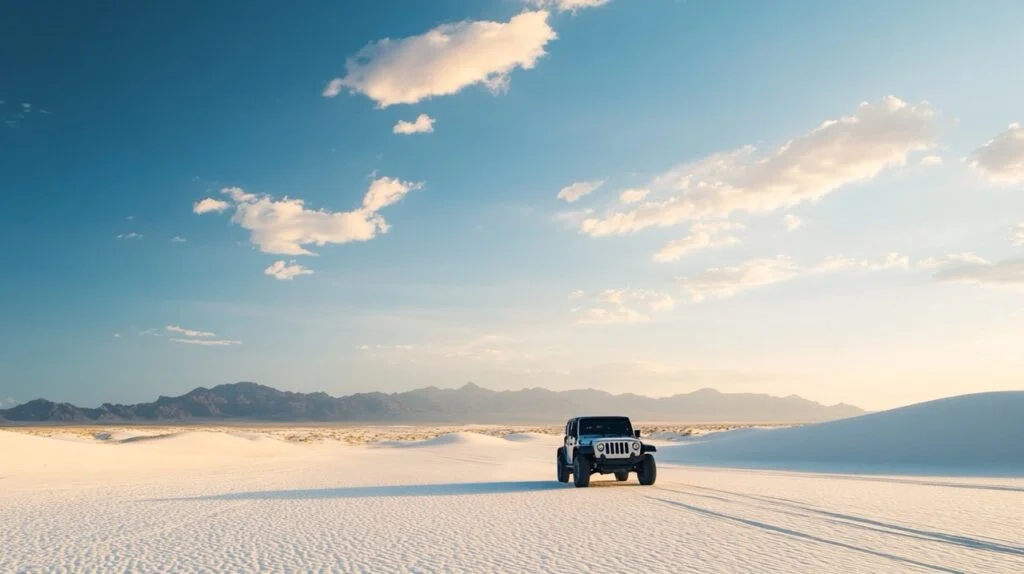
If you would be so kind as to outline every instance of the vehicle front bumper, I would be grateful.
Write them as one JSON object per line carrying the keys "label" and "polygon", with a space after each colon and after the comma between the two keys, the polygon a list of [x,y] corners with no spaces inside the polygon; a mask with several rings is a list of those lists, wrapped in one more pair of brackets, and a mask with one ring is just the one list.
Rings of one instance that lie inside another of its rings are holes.
{"label": "vehicle front bumper", "polygon": [[619,458],[609,458],[604,455],[593,455],[590,457],[592,461],[594,470],[598,472],[611,472],[623,470],[630,470],[637,466],[644,458],[644,453],[639,455]]}

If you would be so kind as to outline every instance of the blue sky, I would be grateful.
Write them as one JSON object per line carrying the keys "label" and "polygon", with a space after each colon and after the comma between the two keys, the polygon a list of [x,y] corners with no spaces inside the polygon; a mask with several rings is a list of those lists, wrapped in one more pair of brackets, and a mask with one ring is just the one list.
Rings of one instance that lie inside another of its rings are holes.
{"label": "blue sky", "polygon": [[675,0],[449,0],[433,2],[303,3],[301,7],[228,1],[120,6],[40,2],[8,8],[0,22],[0,241],[0,401],[43,397],[85,404],[140,401],[237,380],[255,380],[284,389],[338,393],[477,383],[492,388],[594,388],[664,395],[711,386],[728,392],[762,392],[882,408],[952,394],[1020,387],[1024,325],[1024,128],[1024,79],[1012,72],[1024,47],[1016,26],[1024,15],[1020,2],[706,2]]}

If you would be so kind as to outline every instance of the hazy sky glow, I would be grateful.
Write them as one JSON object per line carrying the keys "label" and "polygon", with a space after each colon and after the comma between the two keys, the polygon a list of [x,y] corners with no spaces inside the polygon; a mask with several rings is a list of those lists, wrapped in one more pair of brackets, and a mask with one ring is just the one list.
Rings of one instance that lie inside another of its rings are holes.
{"label": "hazy sky glow", "polygon": [[84,404],[139,401],[225,382],[252,380],[291,390],[346,393],[476,383],[496,389],[538,386],[666,395],[711,386],[727,392],[763,392],[880,408],[973,391],[1020,388],[1024,351],[1024,78],[1011,72],[1024,48],[1018,29],[1024,6],[1012,0],[965,3],[846,1],[517,0],[271,4],[231,1],[121,5],[116,14],[88,3],[21,3],[0,21],[0,53],[7,54],[0,90],[0,370],[0,401],[45,397]]}

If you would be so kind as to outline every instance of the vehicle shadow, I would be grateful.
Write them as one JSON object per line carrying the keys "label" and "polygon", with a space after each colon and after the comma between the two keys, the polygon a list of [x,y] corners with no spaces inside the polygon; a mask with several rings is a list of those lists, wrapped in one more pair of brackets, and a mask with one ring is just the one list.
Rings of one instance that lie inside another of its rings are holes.
{"label": "vehicle shadow", "polygon": [[161,500],[216,501],[245,500],[280,500],[345,499],[380,497],[404,497],[476,495],[542,491],[571,488],[571,484],[567,485],[552,481],[512,481],[508,482],[488,482],[362,486],[315,489],[274,490],[243,492],[232,492],[212,495],[166,499]]}

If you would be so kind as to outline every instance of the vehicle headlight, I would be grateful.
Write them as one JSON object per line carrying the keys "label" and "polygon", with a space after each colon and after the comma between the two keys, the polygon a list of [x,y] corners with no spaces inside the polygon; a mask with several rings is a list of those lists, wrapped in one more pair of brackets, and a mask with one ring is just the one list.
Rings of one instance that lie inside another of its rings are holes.
{"label": "vehicle headlight", "polygon": [[602,452],[604,451],[604,446],[606,446],[602,443],[598,443],[596,447],[597,451]]}
{"label": "vehicle headlight", "polygon": [[640,450],[641,445],[640,444],[639,442],[633,442],[632,445],[633,450]]}

